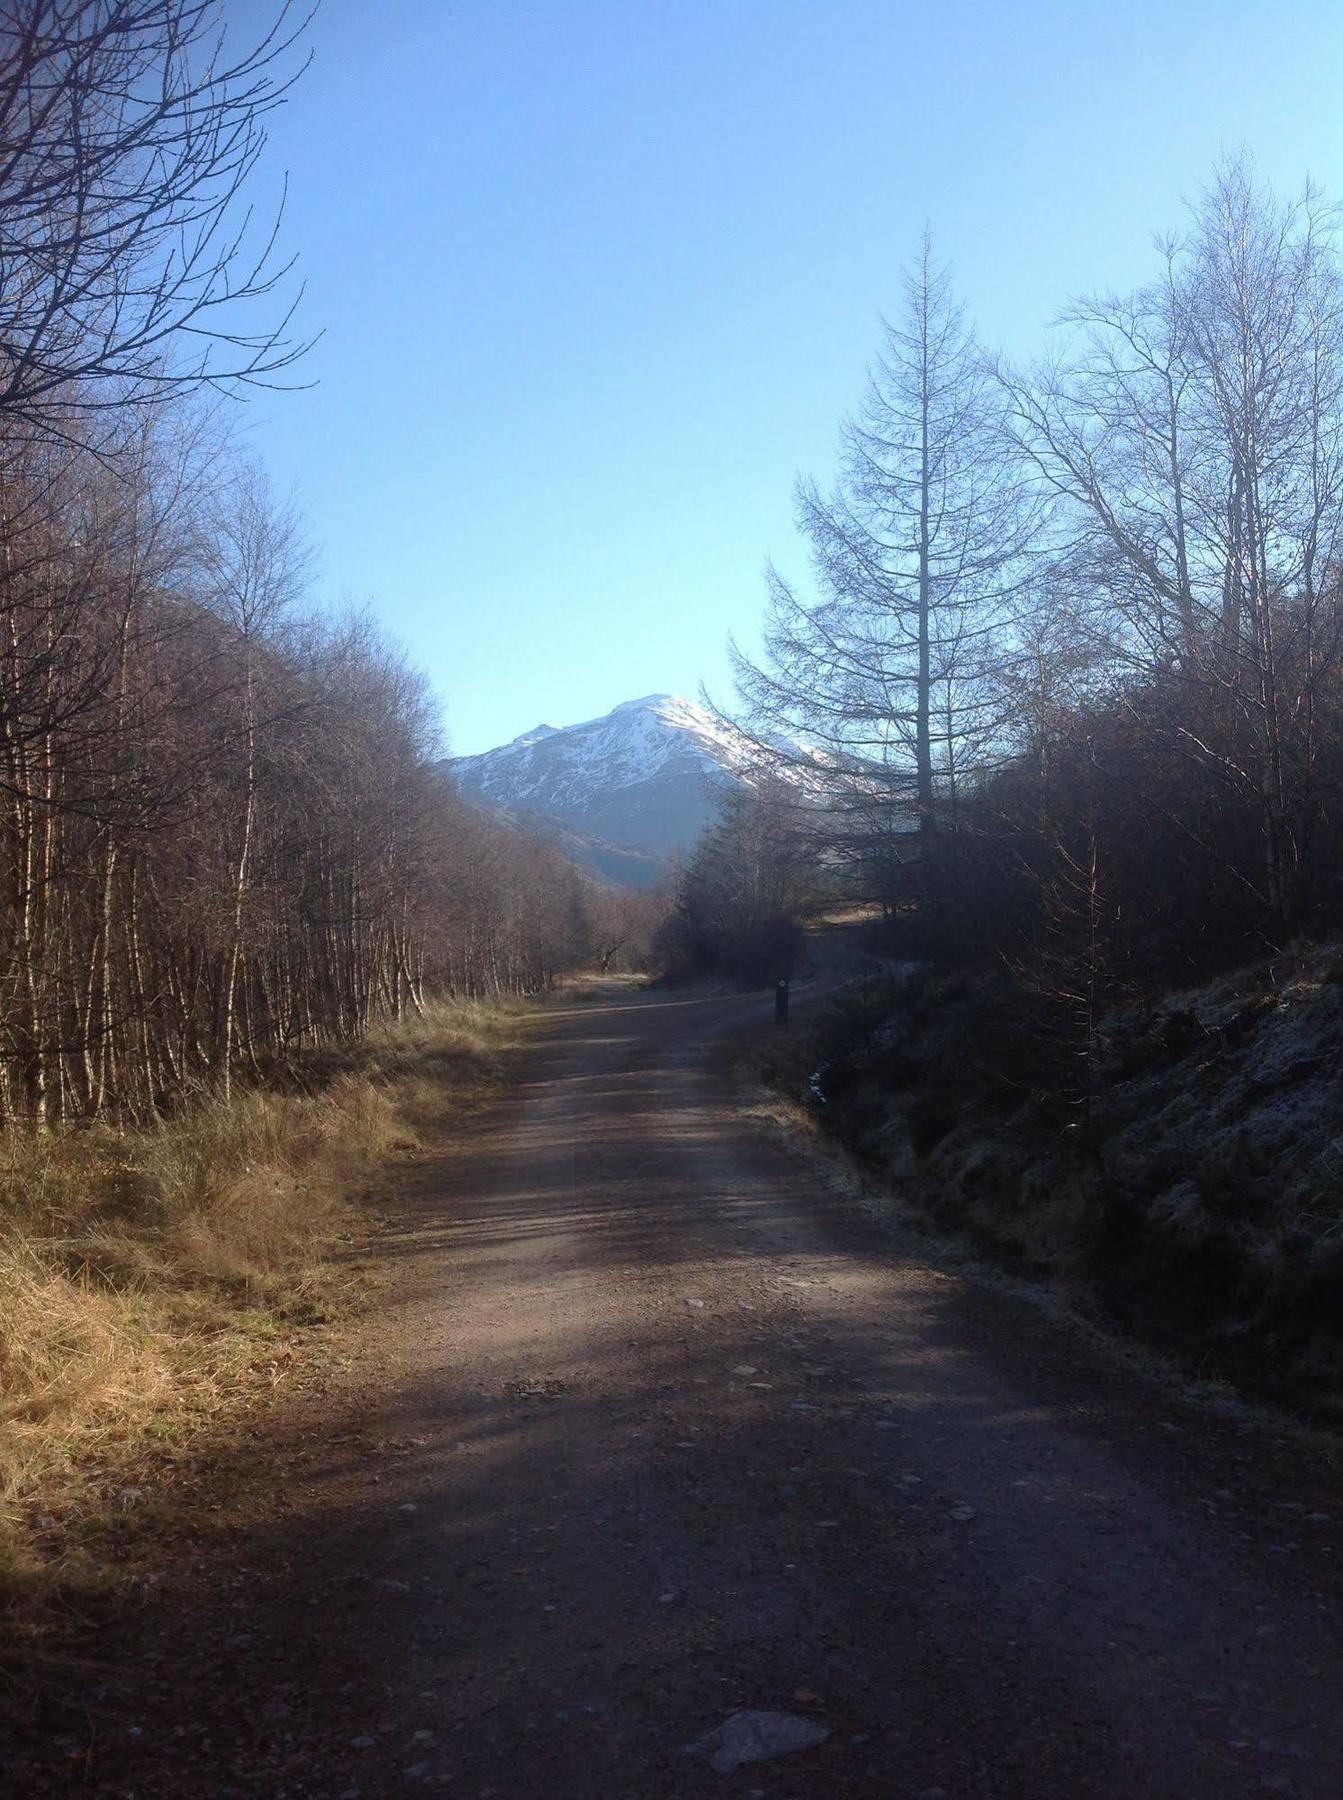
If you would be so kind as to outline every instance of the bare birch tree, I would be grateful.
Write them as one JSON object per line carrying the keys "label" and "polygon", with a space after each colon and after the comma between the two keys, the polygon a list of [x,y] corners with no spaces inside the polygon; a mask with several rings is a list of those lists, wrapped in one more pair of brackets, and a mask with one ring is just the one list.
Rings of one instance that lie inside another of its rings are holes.
{"label": "bare birch tree", "polygon": [[1075,303],[1064,317],[1072,332],[1065,350],[1026,375],[1001,370],[1017,443],[1058,504],[1067,547],[1060,559],[1079,619],[1117,679],[1169,673],[1186,694],[1171,723],[1183,753],[1202,760],[1210,778],[1259,815],[1262,854],[1258,880],[1266,908],[1289,928],[1299,908],[1304,845],[1311,815],[1321,686],[1333,679],[1341,649],[1330,587],[1343,543],[1343,318],[1332,214],[1312,188],[1293,204],[1276,200],[1241,157],[1223,167],[1194,210],[1187,238],[1163,243],[1159,278],[1130,297],[1105,296]]}
{"label": "bare birch tree", "polygon": [[222,1089],[228,1097],[235,1052],[239,970],[247,931],[266,718],[262,692],[263,658],[287,611],[299,599],[306,576],[307,553],[292,509],[274,504],[264,475],[253,463],[239,462],[229,475],[203,517],[202,570],[205,604],[226,626],[236,646],[238,673],[232,685],[237,701],[236,729],[221,747],[233,750],[238,763],[236,829],[223,1008]]}

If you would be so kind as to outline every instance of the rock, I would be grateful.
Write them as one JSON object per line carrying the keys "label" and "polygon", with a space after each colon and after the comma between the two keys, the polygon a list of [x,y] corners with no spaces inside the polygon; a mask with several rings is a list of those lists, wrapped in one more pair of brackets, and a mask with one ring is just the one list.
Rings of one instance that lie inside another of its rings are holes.
{"label": "rock", "polygon": [[731,1371],[732,1374],[738,1376],[751,1376],[757,1374],[757,1365],[741,1364],[735,1366]]}
{"label": "rock", "polygon": [[353,1748],[362,1750],[374,1747],[375,1739],[371,1736],[364,1733],[351,1739],[349,1744]]}
{"label": "rock", "polygon": [[961,1504],[950,1509],[949,1517],[958,1522],[968,1522],[978,1517],[977,1508],[967,1504]]}
{"label": "rock", "polygon": [[701,1298],[687,1297],[684,1302],[688,1308],[697,1309],[702,1309],[705,1303]]}
{"label": "rock", "polygon": [[703,1757],[716,1772],[729,1773],[747,1764],[764,1761],[812,1748],[826,1741],[831,1735],[829,1728],[814,1720],[784,1712],[747,1709],[733,1714],[721,1725],[687,1747],[686,1753]]}

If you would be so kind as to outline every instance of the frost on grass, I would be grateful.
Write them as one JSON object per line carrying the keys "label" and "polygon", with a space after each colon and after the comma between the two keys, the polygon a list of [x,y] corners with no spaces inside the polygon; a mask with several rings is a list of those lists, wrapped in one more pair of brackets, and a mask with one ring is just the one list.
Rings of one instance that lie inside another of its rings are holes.
{"label": "frost on grass", "polygon": [[901,1206],[976,1240],[1018,1269],[1086,1288],[1128,1329],[1167,1348],[1211,1348],[1255,1383],[1268,1374],[1323,1401],[1343,1391],[1343,1124],[1337,1099],[1343,1067],[1343,954],[1326,945],[1119,1010],[1103,1020],[1103,1051],[1089,1114],[1050,1101],[1050,1071],[1035,1068],[1030,1030],[1013,1016],[1021,1001],[1003,978],[926,979],[913,993],[892,992],[827,1066],[825,1126],[862,1160]]}

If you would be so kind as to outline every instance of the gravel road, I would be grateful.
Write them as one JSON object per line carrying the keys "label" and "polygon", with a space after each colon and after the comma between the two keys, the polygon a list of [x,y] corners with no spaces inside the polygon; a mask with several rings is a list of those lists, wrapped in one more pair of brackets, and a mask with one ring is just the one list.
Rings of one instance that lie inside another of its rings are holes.
{"label": "gravel road", "polygon": [[[639,995],[547,1011],[519,1087],[416,1170],[389,1230],[395,1280],[336,1383],[275,1419],[265,1459],[284,1495],[247,1532],[222,1535],[199,1602],[168,1595],[139,1621],[145,1651],[69,1789],[130,1795],[381,1796],[436,1792],[501,1800],[691,1797],[1206,1797],[1343,1794],[1343,1676],[1338,1610],[1343,1514],[1328,1468],[1268,1429],[1179,1407],[1026,1304],[929,1266],[735,1112],[714,1046],[761,1003]],[[829,1729],[821,1745],[721,1774],[686,1749],[739,1708],[800,1714]]]}

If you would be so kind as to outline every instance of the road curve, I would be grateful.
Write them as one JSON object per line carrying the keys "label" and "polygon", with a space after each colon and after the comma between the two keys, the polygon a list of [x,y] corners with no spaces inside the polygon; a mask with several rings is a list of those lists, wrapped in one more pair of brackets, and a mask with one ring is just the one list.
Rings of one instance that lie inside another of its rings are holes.
{"label": "road curve", "polygon": [[[715,1042],[760,1003],[643,995],[548,1011],[519,1088],[419,1169],[392,1222],[397,1280],[352,1366],[341,1418],[294,1428],[289,1507],[234,1552],[246,1578],[205,1721],[178,1732],[170,1755],[153,1729],[122,1774],[128,1792],[374,1796],[441,1792],[502,1800],[660,1800],[663,1796],[1212,1798],[1343,1794],[1343,1690],[1338,1607],[1343,1518],[1325,1472],[1263,1429],[1180,1410],[1021,1303],[929,1267],[740,1117],[725,1089]],[[822,1746],[722,1775],[685,1749],[737,1708],[783,1709],[822,1721],[831,1734]]]}

